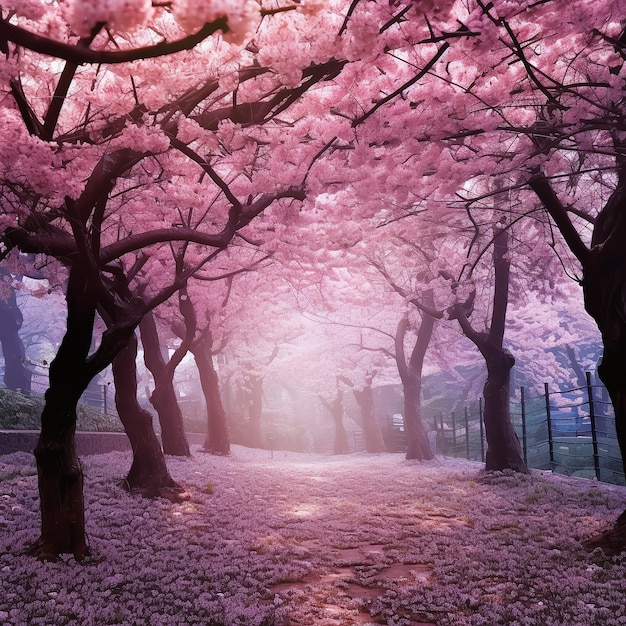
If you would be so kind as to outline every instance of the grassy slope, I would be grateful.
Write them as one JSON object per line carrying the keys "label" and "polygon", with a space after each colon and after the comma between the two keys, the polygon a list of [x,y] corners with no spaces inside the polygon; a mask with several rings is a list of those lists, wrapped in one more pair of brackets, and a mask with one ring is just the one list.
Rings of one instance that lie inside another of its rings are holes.
{"label": "grassy slope", "polygon": [[[43,395],[37,394],[27,395],[5,389],[0,389],[0,429],[15,430],[38,430],[40,426],[40,418],[44,403]],[[117,416],[103,414],[96,408],[79,404],[77,429],[84,431],[123,431],[122,426]]]}

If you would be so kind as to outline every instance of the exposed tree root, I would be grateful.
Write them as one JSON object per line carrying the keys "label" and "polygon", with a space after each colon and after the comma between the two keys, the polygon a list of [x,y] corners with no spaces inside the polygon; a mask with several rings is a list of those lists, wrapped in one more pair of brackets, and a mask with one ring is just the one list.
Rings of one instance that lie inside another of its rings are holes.
{"label": "exposed tree root", "polygon": [[55,562],[59,560],[61,555],[67,553],[72,554],[77,562],[82,562],[87,557],[91,555],[90,549],[86,544],[76,547],[73,552],[68,548],[67,550],[62,550],[41,538],[40,538],[27,549],[27,554],[36,558],[41,561],[48,562]]}
{"label": "exposed tree root", "polygon": [[223,450],[218,450],[206,447],[202,447],[204,448],[199,449],[199,452],[209,454],[216,456],[229,456],[230,454],[230,450],[222,451]]}
{"label": "exposed tree root", "polygon": [[588,549],[592,550],[599,547],[604,553],[610,556],[626,551],[626,514],[622,513],[613,527],[602,532],[590,538],[585,544]]}
{"label": "exposed tree root", "polygon": [[163,487],[165,488],[160,489],[159,497],[166,499],[174,503],[178,503],[190,500],[191,497],[189,493],[181,488]]}
{"label": "exposed tree root", "polygon": [[163,484],[155,484],[131,485],[126,478],[117,484],[127,492],[139,494],[146,498],[155,498],[160,497],[168,500],[174,503],[178,503],[188,501],[191,497],[189,493],[182,487],[172,480],[168,480]]}

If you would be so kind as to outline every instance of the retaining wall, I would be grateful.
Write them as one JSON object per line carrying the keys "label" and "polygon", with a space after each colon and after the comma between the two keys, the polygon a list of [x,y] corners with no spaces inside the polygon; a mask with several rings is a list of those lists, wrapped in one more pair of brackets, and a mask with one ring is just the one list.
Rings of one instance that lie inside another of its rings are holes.
{"label": "retaining wall", "polygon": [[[76,439],[77,451],[79,456],[107,453],[113,451],[131,451],[130,443],[125,433],[105,432],[76,432]],[[0,430],[0,455],[8,454],[19,451],[32,452],[36,444],[40,431],[4,430]],[[206,435],[195,433],[187,433],[189,443],[201,445],[204,441]]]}

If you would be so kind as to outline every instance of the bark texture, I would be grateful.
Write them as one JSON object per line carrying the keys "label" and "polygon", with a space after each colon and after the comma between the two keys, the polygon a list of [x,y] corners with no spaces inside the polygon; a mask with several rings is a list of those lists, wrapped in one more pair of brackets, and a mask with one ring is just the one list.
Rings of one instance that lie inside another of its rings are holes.
{"label": "bark texture", "polygon": [[207,411],[207,434],[203,451],[218,455],[228,455],[230,451],[230,439],[225,409],[223,405],[220,392],[218,375],[213,364],[212,355],[206,344],[201,343],[192,345],[191,351],[197,366],[199,374]]}
{"label": "bark texture", "polygon": [[507,229],[499,226],[494,229],[493,260],[495,280],[491,324],[487,332],[480,333],[474,330],[468,321],[466,305],[456,304],[451,311],[451,315],[457,318],[465,335],[476,345],[484,358],[487,368],[487,378],[483,388],[485,433],[487,441],[486,469],[490,471],[499,471],[508,469],[524,473],[529,471],[522,457],[520,443],[511,421],[509,402],[510,396],[510,373],[516,359],[503,346],[504,335],[509,293],[510,263],[507,259],[509,235]]}
{"label": "bark texture", "polygon": [[133,333],[126,346],[116,356],[112,365],[115,384],[115,399],[117,410],[131,444],[133,455],[132,465],[123,483],[125,489],[138,491],[147,497],[162,496],[172,500],[185,499],[183,489],[170,477],[162,449],[153,428],[152,416],[141,407],[137,399],[137,374],[136,369],[137,339]]}
{"label": "bark texture", "polygon": [[374,413],[374,404],[372,388],[372,377],[368,376],[364,387],[360,390],[354,389],[353,392],[356,400],[360,407],[363,433],[367,452],[374,453],[385,452],[387,449],[384,442],[380,426]]}
{"label": "bark texture", "polygon": [[169,367],[162,355],[157,328],[152,312],[148,312],[143,318],[140,324],[141,339],[144,350],[144,362],[154,378],[154,389],[149,400],[157,412],[161,429],[161,436],[164,453],[177,456],[190,456],[190,449],[184,429],[182,412],[179,406],[173,382],[174,368]]}
{"label": "bark texture", "polygon": [[[603,353],[598,373],[608,392],[614,409],[616,433],[621,452],[623,469],[626,474],[626,245],[626,160],[621,156],[616,156],[617,186],[596,218],[593,227],[591,246],[587,247],[574,226],[567,208],[562,203],[543,174],[536,171],[529,181],[529,185],[539,198],[569,247],[580,263],[582,271],[582,286],[586,310],[595,321],[602,335]],[[616,521],[615,527],[600,535],[591,545],[602,547],[611,553],[626,550],[626,509]],[[616,155],[623,154],[624,145],[616,140]]]}
{"label": "bark texture", "polygon": [[396,350],[396,362],[402,383],[404,394],[404,421],[407,440],[407,447],[406,458],[416,460],[429,460],[433,458],[435,452],[431,449],[426,430],[421,419],[421,403],[422,373],[424,358],[432,335],[435,319],[423,311],[421,325],[407,364],[404,346],[405,337],[409,327],[408,319],[403,318],[398,325],[395,338]]}
{"label": "bark texture", "polygon": [[41,419],[41,431],[34,452],[37,464],[38,484],[41,506],[41,535],[31,551],[41,559],[51,560],[64,553],[72,554],[79,562],[89,553],[84,528],[83,475],[75,447],[76,411],[78,401],[93,376],[86,367],[92,335],[95,316],[95,294],[84,282],[84,274],[74,268],[70,274],[67,295],[68,313],[66,333],[56,356],[50,365],[49,378],[49,387],[45,395],[45,403]]}
{"label": "bark texture", "polygon": [[[543,174],[537,173],[530,179],[529,185],[539,198],[561,233],[566,243],[580,262],[582,271],[582,286],[586,310],[595,321],[602,335],[603,349],[602,359],[598,369],[598,375],[606,387],[613,404],[617,437],[621,451],[623,467],[626,473],[626,245],[626,160],[617,158],[618,185],[595,220],[590,249],[586,246],[573,225],[567,209],[562,203]],[[626,523],[626,510],[619,519],[618,524]]]}

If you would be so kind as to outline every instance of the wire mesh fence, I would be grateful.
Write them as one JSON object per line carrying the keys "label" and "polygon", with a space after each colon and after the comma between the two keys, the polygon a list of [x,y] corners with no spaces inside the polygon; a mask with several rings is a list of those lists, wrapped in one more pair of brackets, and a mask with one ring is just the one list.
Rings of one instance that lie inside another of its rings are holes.
{"label": "wire mesh fence", "polygon": [[[524,460],[530,468],[546,470],[568,475],[591,478],[606,482],[622,485],[626,484],[620,451],[616,434],[614,412],[604,386],[591,384],[591,376],[587,372],[586,383],[579,387],[562,390],[552,390],[545,384],[543,394],[529,394],[525,388],[520,388],[520,401],[510,403],[511,419],[519,439]],[[442,455],[484,461],[487,446],[484,432],[482,399],[459,412],[441,413],[434,416],[437,432],[437,452]]]}
{"label": "wire mesh fence", "polygon": [[[85,390],[80,399],[79,404],[90,406],[98,410],[107,415],[117,415],[115,404],[113,400],[113,395],[110,391],[108,385],[104,384],[93,383]],[[48,367],[40,366],[31,366],[30,375],[30,389],[22,392],[28,395],[43,396],[49,385],[49,374]],[[4,373],[4,365],[0,363],[0,387],[3,387]]]}

